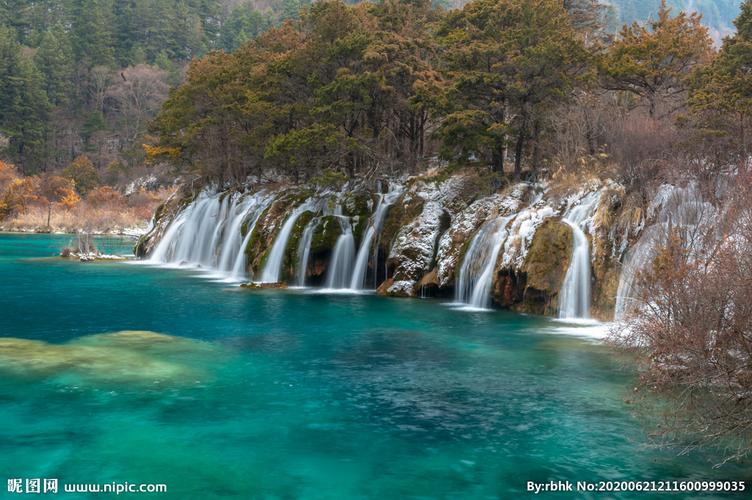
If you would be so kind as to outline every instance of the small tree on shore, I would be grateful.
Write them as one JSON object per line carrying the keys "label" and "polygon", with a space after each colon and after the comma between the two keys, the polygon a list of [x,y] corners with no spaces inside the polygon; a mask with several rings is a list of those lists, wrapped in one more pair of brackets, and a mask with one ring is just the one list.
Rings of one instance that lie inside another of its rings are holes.
{"label": "small tree on shore", "polygon": [[46,203],[48,211],[47,218],[47,228],[50,229],[50,225],[52,209],[55,203],[59,203],[68,208],[75,206],[80,200],[75,191],[71,180],[55,175],[47,174],[40,177],[39,190],[39,195]]}

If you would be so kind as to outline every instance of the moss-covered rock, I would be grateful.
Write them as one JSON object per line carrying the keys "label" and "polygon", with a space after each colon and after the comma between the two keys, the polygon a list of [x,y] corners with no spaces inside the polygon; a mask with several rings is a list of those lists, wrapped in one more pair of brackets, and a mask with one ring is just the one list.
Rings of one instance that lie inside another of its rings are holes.
{"label": "moss-covered rock", "polygon": [[334,248],[338,239],[343,233],[342,227],[339,217],[329,215],[321,217],[312,235],[311,246],[309,258],[309,267],[307,273],[308,282],[315,286],[322,284],[325,278],[326,271]]}
{"label": "moss-covered rock", "polygon": [[189,205],[198,196],[198,191],[192,191],[184,187],[177,192],[156,208],[154,218],[154,224],[151,231],[145,235],[141,236],[134,247],[134,255],[139,258],[145,258],[150,254],[160,241],[169,226],[179,213]]}
{"label": "moss-covered rock", "polygon": [[311,211],[307,210],[301,214],[294,225],[285,251],[285,255],[283,263],[283,274],[282,279],[288,279],[296,275],[297,269],[297,264],[300,258],[298,251],[301,238],[305,229],[309,222],[314,218],[315,214]]}
{"label": "moss-covered rock", "polygon": [[423,212],[424,200],[413,193],[408,192],[402,195],[389,209],[386,215],[383,225],[379,243],[379,256],[385,260],[388,256],[395,238],[402,228],[414,220]]}
{"label": "moss-covered rock", "polygon": [[342,206],[343,214],[351,218],[353,234],[356,244],[359,245],[362,240],[363,234],[368,226],[373,207],[375,206],[375,197],[370,193],[363,191],[349,193],[342,199]]}
{"label": "moss-covered rock", "polygon": [[626,248],[630,242],[630,228],[639,224],[640,217],[636,216],[637,222],[633,218],[632,214],[636,208],[641,215],[641,206],[625,200],[626,194],[624,187],[617,184],[609,184],[602,194],[600,202],[595,214],[594,221],[595,231],[592,237],[593,255],[593,277],[591,315],[603,321],[612,321],[621,269],[619,261],[620,249]]}
{"label": "moss-covered rock", "polygon": [[244,250],[248,258],[250,272],[252,276],[257,276],[263,268],[267,257],[281,228],[294,209],[309,197],[299,191],[285,192],[268,207],[262,213]]}
{"label": "moss-covered rock", "polygon": [[[558,295],[570,264],[573,247],[573,236],[571,228],[565,223],[557,219],[547,219],[537,230],[534,236],[524,264],[522,270],[525,280],[524,290],[522,301],[518,308],[523,311],[538,314],[555,314],[558,309]],[[502,286],[495,289],[503,289]],[[504,296],[498,299],[503,300]],[[521,283],[520,279],[517,284]]]}

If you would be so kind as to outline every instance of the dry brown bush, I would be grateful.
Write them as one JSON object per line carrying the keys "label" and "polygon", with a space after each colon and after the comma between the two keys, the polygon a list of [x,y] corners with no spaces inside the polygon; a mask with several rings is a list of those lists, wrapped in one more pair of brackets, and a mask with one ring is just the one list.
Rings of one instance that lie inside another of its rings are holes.
{"label": "dry brown bush", "polygon": [[728,460],[744,456],[752,450],[752,251],[752,174],[745,172],[734,176],[730,183],[734,186],[713,223],[692,234],[679,232],[676,228],[667,228],[666,242],[649,269],[638,275],[640,308],[618,333],[617,341],[635,350],[642,365],[641,388],[664,396],[671,402],[662,434],[691,446],[713,445],[722,447]]}

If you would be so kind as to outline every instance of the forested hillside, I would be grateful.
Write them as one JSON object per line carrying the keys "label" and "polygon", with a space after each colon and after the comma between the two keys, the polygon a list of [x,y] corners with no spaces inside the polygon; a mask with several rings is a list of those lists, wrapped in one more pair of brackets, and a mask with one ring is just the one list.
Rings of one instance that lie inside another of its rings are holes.
{"label": "forested hillside", "polygon": [[738,21],[742,31],[717,53],[698,15],[675,12],[664,6],[647,26],[626,25],[612,41],[599,22],[602,14],[590,0],[570,2],[566,9],[556,0],[480,0],[448,13],[425,2],[389,2],[351,6],[336,1],[315,3],[301,21],[270,30],[233,53],[214,53],[191,64],[185,84],[172,94],[156,120],[154,130],[161,139],[150,150],[154,157],[166,159],[182,170],[221,180],[243,180],[246,176],[285,172],[297,180],[334,171],[350,177],[409,170],[437,155],[452,163],[490,165],[494,172],[537,177],[559,170],[618,169],[617,177],[631,185],[642,185],[668,163],[683,171],[694,166],[721,166],[745,157],[748,141],[745,132],[749,121],[747,68],[749,55],[744,37],[750,3]]}
{"label": "forested hillside", "polygon": [[3,0],[0,4],[0,132],[7,160],[13,161],[27,174],[66,166],[77,156],[86,154],[109,180],[114,182],[142,159],[140,140],[146,125],[166,97],[170,87],[182,81],[183,68],[187,62],[214,49],[232,50],[283,18],[296,16],[302,4],[300,0],[274,0],[257,9],[252,3],[234,0]]}
{"label": "forested hillside", "polygon": [[[186,63],[215,49],[231,52],[285,18],[295,19],[308,0],[4,0],[0,4],[0,145],[3,159],[13,162],[25,173],[54,170],[68,166],[77,156],[87,155],[110,183],[122,182],[137,175],[143,159],[141,144],[146,126],[166,98],[170,87],[181,82]],[[667,3],[677,12],[681,9],[698,10],[711,28],[711,35],[727,34],[738,11],[740,0],[696,1],[671,0]],[[656,18],[660,0],[621,0],[612,2],[596,15],[607,30],[616,30],[623,23]],[[566,1],[562,4],[573,13],[593,8],[593,2]],[[437,6],[453,7],[454,2],[432,2]]]}

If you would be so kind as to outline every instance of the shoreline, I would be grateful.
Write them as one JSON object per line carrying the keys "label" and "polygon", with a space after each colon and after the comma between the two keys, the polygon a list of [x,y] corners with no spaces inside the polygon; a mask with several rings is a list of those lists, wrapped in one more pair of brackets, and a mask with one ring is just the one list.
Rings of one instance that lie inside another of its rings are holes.
{"label": "shoreline", "polygon": [[89,233],[79,230],[82,232],[56,231],[41,231],[30,229],[12,229],[0,228],[0,234],[19,235],[66,235],[75,236],[79,234],[87,234],[96,237],[125,237],[137,239],[148,233],[147,229],[141,229],[129,228],[135,230],[131,231],[126,230],[119,232],[93,232]]}

